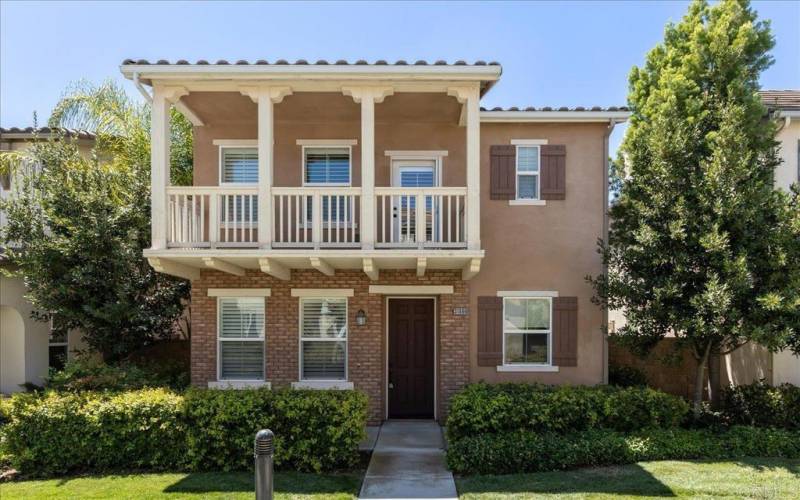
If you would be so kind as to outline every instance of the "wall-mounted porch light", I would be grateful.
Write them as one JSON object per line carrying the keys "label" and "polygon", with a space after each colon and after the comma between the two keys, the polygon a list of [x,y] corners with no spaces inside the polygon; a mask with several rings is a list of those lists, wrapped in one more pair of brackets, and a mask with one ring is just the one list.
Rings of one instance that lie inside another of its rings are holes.
{"label": "wall-mounted porch light", "polygon": [[367,318],[366,317],[365,310],[361,309],[357,312],[356,317],[356,324],[359,326],[364,326],[366,323]]}

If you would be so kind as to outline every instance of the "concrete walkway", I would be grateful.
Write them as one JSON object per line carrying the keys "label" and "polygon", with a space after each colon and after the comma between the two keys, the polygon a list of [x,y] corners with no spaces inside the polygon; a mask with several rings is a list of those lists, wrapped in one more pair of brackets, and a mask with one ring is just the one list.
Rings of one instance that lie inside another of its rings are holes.
{"label": "concrete walkway", "polygon": [[441,427],[433,421],[417,420],[397,420],[385,422],[380,430],[364,480],[359,497],[363,499],[457,499],[457,492],[452,474],[445,466],[444,443]]}

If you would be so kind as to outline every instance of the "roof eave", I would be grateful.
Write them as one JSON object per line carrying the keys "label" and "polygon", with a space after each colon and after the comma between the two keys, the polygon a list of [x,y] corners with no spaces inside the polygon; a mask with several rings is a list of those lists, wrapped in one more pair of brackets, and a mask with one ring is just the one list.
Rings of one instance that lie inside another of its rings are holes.
{"label": "roof eave", "polygon": [[481,111],[480,118],[482,123],[512,123],[535,122],[574,122],[595,123],[612,121],[616,123],[627,121],[630,116],[630,112],[626,111]]}

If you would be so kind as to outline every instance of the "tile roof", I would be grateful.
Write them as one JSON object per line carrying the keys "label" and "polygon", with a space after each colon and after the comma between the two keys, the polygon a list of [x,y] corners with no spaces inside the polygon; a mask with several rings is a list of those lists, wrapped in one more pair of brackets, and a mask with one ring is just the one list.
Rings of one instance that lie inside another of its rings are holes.
{"label": "tile roof", "polygon": [[230,62],[226,60],[219,60],[215,62],[210,62],[206,60],[198,60],[194,62],[190,62],[182,59],[173,63],[163,59],[153,62],[143,59],[125,59],[122,64],[125,65],[274,65],[339,65],[402,66],[412,65],[423,66],[431,65],[440,66],[501,66],[497,61],[487,62],[479,60],[471,63],[461,60],[450,63],[444,60],[438,60],[434,62],[430,62],[423,60],[418,60],[412,63],[402,60],[398,60],[392,63],[382,60],[378,60],[371,63],[365,60],[358,60],[354,62],[350,62],[345,60],[338,60],[334,62],[330,62],[325,60],[318,60],[313,63],[303,59],[290,62],[284,59],[279,59],[270,63],[266,60],[260,59],[254,62],[243,60],[238,60],[234,62]]}
{"label": "tile roof", "polygon": [[759,92],[763,102],[767,107],[774,109],[791,110],[800,110],[800,90],[763,90]]}
{"label": "tile roof", "polygon": [[76,137],[82,139],[95,139],[96,137],[94,133],[89,131],[63,128],[59,129],[47,127],[41,127],[37,128],[31,127],[22,128],[16,127],[11,127],[9,128],[0,128],[0,135],[13,134],[13,135],[46,136],[58,133],[59,131],[68,137]]}
{"label": "tile roof", "polygon": [[551,107],[546,107],[495,107],[490,109],[481,107],[481,111],[496,111],[525,112],[540,111],[551,112],[555,111],[560,112],[610,112],[619,111],[624,112],[629,111],[629,108],[622,106],[600,107],[601,106],[585,107],[581,106],[575,107]]}

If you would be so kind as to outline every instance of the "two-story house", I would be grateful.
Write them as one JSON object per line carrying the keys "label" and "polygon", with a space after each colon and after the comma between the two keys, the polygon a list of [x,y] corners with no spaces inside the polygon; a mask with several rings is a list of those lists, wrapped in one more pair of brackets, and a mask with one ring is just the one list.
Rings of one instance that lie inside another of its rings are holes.
{"label": "two-story house", "polygon": [[[536,381],[545,383],[599,384],[606,378],[606,343],[601,329],[605,313],[591,303],[592,289],[583,278],[603,272],[595,242],[606,233],[608,134],[629,115],[624,108],[481,109],[480,100],[502,77],[497,63],[315,62],[154,62],[125,60],[120,71],[152,99],[152,247],[143,252],[155,269],[192,281],[191,380],[198,387],[358,388],[370,397],[370,422],[399,417],[443,418],[451,395],[471,381]],[[169,109],[173,105],[194,124],[194,186],[169,186]]]}

